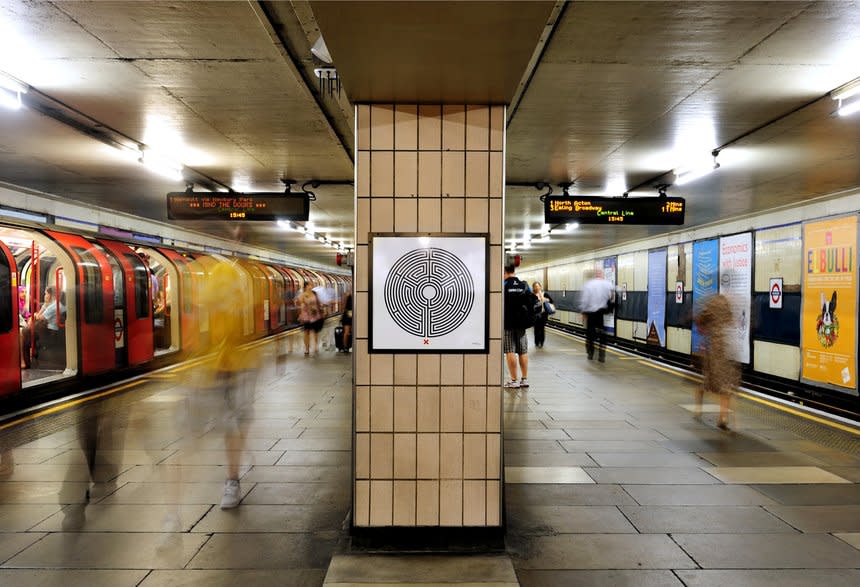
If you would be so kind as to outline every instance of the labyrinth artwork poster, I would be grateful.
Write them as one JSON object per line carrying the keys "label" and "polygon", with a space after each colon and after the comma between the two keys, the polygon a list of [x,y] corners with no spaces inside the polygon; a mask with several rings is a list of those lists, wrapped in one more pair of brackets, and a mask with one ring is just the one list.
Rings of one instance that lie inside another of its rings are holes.
{"label": "labyrinth artwork poster", "polygon": [[373,235],[371,241],[370,352],[487,353],[488,294],[487,281],[487,235],[395,235]]}

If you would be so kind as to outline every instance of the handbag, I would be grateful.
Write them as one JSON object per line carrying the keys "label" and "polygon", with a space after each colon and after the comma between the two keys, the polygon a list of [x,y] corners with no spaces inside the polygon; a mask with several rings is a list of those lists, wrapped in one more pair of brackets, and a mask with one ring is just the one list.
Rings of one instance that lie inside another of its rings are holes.
{"label": "handbag", "polygon": [[548,301],[544,301],[544,310],[547,315],[553,315],[556,311],[554,304],[547,300]]}

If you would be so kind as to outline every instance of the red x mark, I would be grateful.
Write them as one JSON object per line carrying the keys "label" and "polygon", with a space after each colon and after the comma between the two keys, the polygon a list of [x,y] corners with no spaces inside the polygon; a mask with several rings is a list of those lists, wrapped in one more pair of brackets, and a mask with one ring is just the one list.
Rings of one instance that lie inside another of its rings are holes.
{"label": "red x mark", "polygon": [[423,339],[423,344],[425,345],[429,345],[430,343],[429,339]]}

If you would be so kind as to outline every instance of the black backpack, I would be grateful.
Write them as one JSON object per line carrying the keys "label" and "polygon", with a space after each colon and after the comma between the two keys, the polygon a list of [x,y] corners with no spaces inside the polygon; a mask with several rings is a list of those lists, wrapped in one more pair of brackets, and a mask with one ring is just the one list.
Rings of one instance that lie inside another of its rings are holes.
{"label": "black backpack", "polygon": [[505,328],[527,329],[533,327],[542,313],[542,305],[535,295],[529,290],[527,284],[513,276],[510,283],[506,282],[504,294],[505,300]]}

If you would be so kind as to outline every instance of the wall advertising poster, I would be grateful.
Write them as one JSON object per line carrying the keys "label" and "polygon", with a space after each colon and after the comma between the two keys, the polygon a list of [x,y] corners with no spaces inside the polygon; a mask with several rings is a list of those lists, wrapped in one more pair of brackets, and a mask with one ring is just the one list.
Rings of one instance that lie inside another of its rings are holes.
{"label": "wall advertising poster", "polygon": [[486,353],[488,349],[487,278],[487,240],[485,236],[402,236],[374,235],[371,245],[372,279],[371,283],[370,338],[370,352],[465,352]]}
{"label": "wall advertising poster", "polygon": [[[612,284],[615,289],[617,282],[616,257],[610,257],[603,260],[603,266],[604,278]],[[615,311],[604,313],[604,329],[608,335],[615,335]]]}
{"label": "wall advertising poster", "polygon": [[856,372],[857,270],[857,216],[851,216],[803,224],[803,302],[801,316],[802,378],[807,381],[833,385],[841,391],[857,393]]}
{"label": "wall advertising poster", "polygon": [[650,251],[648,258],[648,281],[647,306],[646,343],[665,347],[665,339],[666,333],[665,322],[667,283],[667,249],[661,249],[654,251]]}
{"label": "wall advertising poster", "polygon": [[752,233],[744,233],[720,238],[720,269],[719,292],[728,298],[733,310],[733,321],[727,332],[729,339],[734,342],[731,359],[745,364],[750,362],[750,328],[752,261]]}
{"label": "wall advertising poster", "polygon": [[[713,239],[693,243],[693,294],[692,298],[693,316],[697,316],[705,301],[711,296],[718,292],[719,277],[718,273],[719,269],[719,247],[717,239]],[[698,330],[694,321],[692,329],[692,349],[694,353],[701,352],[700,348],[704,341],[704,337]]]}

